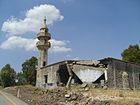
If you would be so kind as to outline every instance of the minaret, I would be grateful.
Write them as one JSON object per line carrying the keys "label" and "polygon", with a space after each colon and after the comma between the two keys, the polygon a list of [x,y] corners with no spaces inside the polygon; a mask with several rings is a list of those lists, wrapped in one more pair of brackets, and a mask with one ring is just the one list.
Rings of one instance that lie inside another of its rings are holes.
{"label": "minaret", "polygon": [[48,33],[48,29],[46,23],[46,18],[45,16],[44,21],[39,33],[37,35],[38,40],[39,40],[36,44],[37,47],[39,51],[38,62],[38,68],[40,68],[47,65],[48,63],[48,49],[49,49],[51,45],[49,41],[51,38],[51,36],[49,32]]}

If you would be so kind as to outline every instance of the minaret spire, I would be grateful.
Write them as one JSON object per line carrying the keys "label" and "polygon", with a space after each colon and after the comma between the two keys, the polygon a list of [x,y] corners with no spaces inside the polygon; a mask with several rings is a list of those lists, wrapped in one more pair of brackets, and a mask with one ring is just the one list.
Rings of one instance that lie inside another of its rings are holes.
{"label": "minaret spire", "polygon": [[46,16],[44,16],[44,24],[46,24]]}
{"label": "minaret spire", "polygon": [[37,35],[38,40],[39,40],[36,44],[37,47],[39,51],[38,62],[38,68],[45,66],[47,66],[48,62],[48,49],[49,49],[51,45],[49,41],[51,38],[51,36],[49,32],[48,33],[48,29],[46,23],[46,17],[45,15],[42,27],[41,26],[40,31]]}
{"label": "minaret spire", "polygon": [[44,28],[42,29],[47,29],[46,20],[46,16],[44,16],[44,19],[41,29]]}

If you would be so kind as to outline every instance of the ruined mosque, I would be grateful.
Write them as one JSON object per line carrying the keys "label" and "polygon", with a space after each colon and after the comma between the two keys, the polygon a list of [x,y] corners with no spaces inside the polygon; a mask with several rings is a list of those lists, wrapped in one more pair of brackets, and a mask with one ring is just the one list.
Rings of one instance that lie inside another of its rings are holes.
{"label": "ruined mosque", "polygon": [[98,60],[68,60],[57,62],[53,64],[48,64],[48,50],[51,46],[50,42],[48,41],[51,39],[51,35],[48,31],[48,28],[46,24],[46,18],[45,18],[42,26],[39,33],[37,35],[38,40],[40,40],[36,43],[36,47],[37,47],[39,52],[38,59],[37,73],[36,80],[36,87],[43,88],[54,88],[62,84],[67,87],[71,85],[77,84],[81,84],[85,83],[90,84],[96,84],[100,87],[102,87],[107,86],[108,88],[121,89],[140,89],[140,65],[128,62],[123,61],[118,59],[110,58],[106,58]]}

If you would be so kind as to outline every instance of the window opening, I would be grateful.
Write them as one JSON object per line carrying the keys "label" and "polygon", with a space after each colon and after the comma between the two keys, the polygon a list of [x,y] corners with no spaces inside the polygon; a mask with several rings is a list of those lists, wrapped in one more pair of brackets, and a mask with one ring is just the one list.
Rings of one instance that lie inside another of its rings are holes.
{"label": "window opening", "polygon": [[46,84],[48,80],[48,75],[44,75],[45,81]]}
{"label": "window opening", "polygon": [[45,60],[44,62],[43,60],[43,66],[47,65],[46,64]]}

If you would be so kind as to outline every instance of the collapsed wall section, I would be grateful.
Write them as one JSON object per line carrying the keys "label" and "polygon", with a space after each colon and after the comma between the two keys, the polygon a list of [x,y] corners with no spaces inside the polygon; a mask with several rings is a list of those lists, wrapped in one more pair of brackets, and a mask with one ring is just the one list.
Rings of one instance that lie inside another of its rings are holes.
{"label": "collapsed wall section", "polygon": [[79,77],[82,82],[93,83],[101,76],[104,74],[104,70],[106,69],[102,68],[99,68],[87,66],[79,65],[73,65],[73,72]]}

